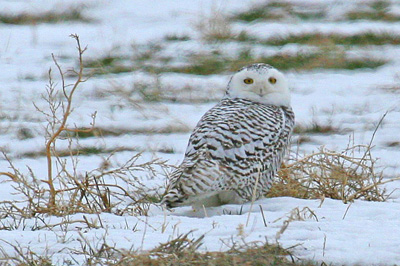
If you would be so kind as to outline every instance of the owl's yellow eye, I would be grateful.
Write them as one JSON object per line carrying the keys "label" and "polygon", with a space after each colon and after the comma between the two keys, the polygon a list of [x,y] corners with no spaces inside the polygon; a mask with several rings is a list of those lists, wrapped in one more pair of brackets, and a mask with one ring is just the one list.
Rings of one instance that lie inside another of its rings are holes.
{"label": "owl's yellow eye", "polygon": [[268,79],[271,84],[275,84],[277,81],[277,79],[273,77],[271,77]]}
{"label": "owl's yellow eye", "polygon": [[255,81],[254,80],[250,78],[246,78],[245,80],[244,78],[244,83],[247,84],[251,84]]}

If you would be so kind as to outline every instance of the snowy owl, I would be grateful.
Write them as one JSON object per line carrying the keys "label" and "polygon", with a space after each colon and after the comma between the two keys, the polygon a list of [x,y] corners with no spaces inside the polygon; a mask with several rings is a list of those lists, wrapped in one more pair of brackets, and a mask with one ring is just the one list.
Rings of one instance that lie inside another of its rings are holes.
{"label": "snowy owl", "polygon": [[195,128],[190,138],[183,162],[171,175],[163,201],[168,208],[186,205],[211,207],[230,203],[241,204],[264,196],[271,186],[272,180],[279,169],[289,141],[294,124],[294,114],[290,105],[290,94],[287,81],[281,72],[269,65],[259,63],[244,67],[231,77],[224,97],[218,104],[205,113]]}

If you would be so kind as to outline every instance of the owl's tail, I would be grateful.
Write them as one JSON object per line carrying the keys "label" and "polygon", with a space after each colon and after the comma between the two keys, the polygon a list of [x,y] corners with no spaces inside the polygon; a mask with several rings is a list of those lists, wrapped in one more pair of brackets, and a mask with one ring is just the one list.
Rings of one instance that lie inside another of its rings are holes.
{"label": "owl's tail", "polygon": [[169,182],[165,193],[161,202],[161,204],[165,204],[167,208],[172,208],[180,206],[185,201],[187,197],[185,197],[183,193],[179,187],[179,180],[182,174],[182,169],[178,167],[171,175],[169,179]]}
{"label": "owl's tail", "polygon": [[167,208],[172,208],[176,207],[181,206],[184,200],[184,198],[182,197],[180,192],[176,189],[168,189],[161,202],[161,204],[165,204]]}

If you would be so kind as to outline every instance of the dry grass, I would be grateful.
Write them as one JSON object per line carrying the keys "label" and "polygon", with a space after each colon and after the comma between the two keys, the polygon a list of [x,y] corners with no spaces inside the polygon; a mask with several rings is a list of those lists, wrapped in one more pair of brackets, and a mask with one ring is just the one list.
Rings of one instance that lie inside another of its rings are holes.
{"label": "dry grass", "polygon": [[[119,152],[128,151],[133,151],[137,152],[141,151],[137,148],[131,147],[122,147],[110,148],[91,146],[84,146],[86,147],[82,147],[63,149],[58,149],[57,152],[57,156],[61,158],[62,157],[78,156],[82,155],[82,156],[102,154],[104,155],[111,154]],[[46,156],[46,151],[44,150],[38,150],[40,151],[30,152],[24,153],[20,155],[20,157],[27,158],[37,158],[41,157]]]}
{"label": "dry grass", "polygon": [[[318,264],[311,262],[295,262],[290,252],[276,244],[264,244],[260,242],[245,243],[240,245],[234,242],[231,244],[231,248],[226,252],[199,252],[198,249],[201,245],[204,235],[197,238],[190,237],[193,231],[183,234],[181,234],[165,243],[162,243],[150,251],[142,252],[135,250],[119,250],[108,244],[105,238],[100,238],[98,243],[93,244],[86,239],[84,234],[80,234],[81,250],[71,249],[71,253],[86,256],[85,265],[142,266],[154,265],[155,266],[163,266],[180,265],[184,266],[199,265],[219,265],[223,266],[234,265],[258,265],[273,266],[277,265],[284,266],[313,266]],[[16,255],[11,255],[0,248],[0,263],[23,266],[28,265],[44,265],[49,266],[53,265],[51,261],[51,255],[36,255],[30,248],[26,248],[10,243],[4,243],[14,248]],[[62,261],[65,266],[79,262],[72,257],[71,259]]]}
{"label": "dry grass", "polygon": [[[284,1],[271,1],[267,3],[255,5],[248,9],[235,14],[229,19],[236,21],[250,22],[261,21],[297,21],[322,20],[326,21],[329,20],[327,6],[323,4],[301,3],[292,3]],[[400,20],[400,16],[392,12],[391,11],[392,2],[385,0],[380,0],[376,1],[368,1],[362,5],[358,5],[355,9],[346,13],[341,17],[336,20],[340,21],[366,20],[379,21],[396,22]]]}
{"label": "dry grass", "polygon": [[7,244],[13,247],[14,251],[15,251],[15,255],[11,255],[4,251],[4,250],[0,245],[0,265],[5,265],[28,266],[52,266],[51,257],[46,255],[39,255],[34,252],[28,247],[26,248],[6,242],[1,245]]}
{"label": "dry grass", "polygon": [[381,185],[398,179],[394,179],[384,180],[382,172],[375,173],[375,164],[376,160],[372,157],[370,145],[355,145],[348,148],[341,152],[330,151],[322,147],[319,151],[302,157],[297,156],[282,166],[275,183],[268,194],[269,197],[284,196],[288,196],[307,199],[314,198],[326,198],[339,199],[346,203],[357,199],[361,199],[371,201],[385,201],[388,195]]}
{"label": "dry grass", "polygon": [[191,39],[190,36],[182,34],[168,34],[163,38],[167,41],[189,41]]}
{"label": "dry grass", "polygon": [[352,70],[362,68],[374,68],[379,67],[385,64],[385,60],[364,57],[360,58],[349,58],[343,50],[335,49],[327,49],[312,53],[300,53],[295,54],[287,53],[282,53],[270,56],[257,56],[253,54],[251,50],[244,49],[235,56],[226,56],[220,51],[216,51],[209,53],[193,53],[187,57],[188,64],[177,66],[153,67],[154,73],[171,72],[202,75],[209,75],[224,72],[234,72],[241,68],[242,66],[260,62],[269,64],[281,70],[301,70],[324,69],[347,69]]}
{"label": "dry grass", "polygon": [[304,44],[320,46],[322,45],[326,46],[333,45],[346,45],[350,46],[357,45],[361,46],[370,45],[380,45],[391,44],[396,45],[400,44],[400,36],[386,32],[377,33],[375,32],[370,32],[360,33],[352,35],[346,35],[335,33],[328,34],[315,32],[317,33],[309,33],[297,34],[286,36],[280,36],[261,41],[263,43],[269,45],[275,45],[279,46],[291,43]]}
{"label": "dry grass", "polygon": [[271,1],[266,4],[256,5],[247,10],[239,12],[231,17],[231,20],[235,20],[247,22],[259,21],[263,21],[267,20],[270,21],[293,20],[320,20],[326,18],[326,11],[320,8],[318,9],[309,9],[309,7],[305,5],[296,5],[292,3],[284,1]]}
{"label": "dry grass", "polygon": [[234,35],[232,28],[231,23],[227,17],[221,11],[214,7],[209,14],[203,15],[194,23],[194,28],[199,32],[202,39],[206,41],[211,41],[232,39]]}
{"label": "dry grass", "polygon": [[[119,99],[118,103],[118,107],[128,107],[133,109],[145,116],[148,110],[161,109],[160,112],[168,112],[168,107],[162,103],[202,103],[218,101],[223,94],[224,88],[207,87],[207,88],[198,87],[188,83],[182,86],[179,84],[167,84],[161,81],[158,75],[153,75],[144,81],[139,80],[134,82],[131,86],[112,84],[111,86],[99,93],[99,97],[116,97]],[[189,131],[188,128],[177,127],[176,132],[183,132],[183,130]],[[159,129],[155,129],[154,131],[148,130],[147,134],[153,134],[159,132]],[[132,134],[140,134],[141,129],[133,129]],[[161,133],[167,132],[163,128]],[[164,70],[168,70],[166,66]]]}
{"label": "dry grass", "polygon": [[[100,155],[107,156],[111,154],[115,154],[120,152],[124,152],[128,151],[138,153],[148,152],[155,153],[153,152],[166,153],[175,153],[175,150],[171,147],[164,147],[166,146],[152,148],[148,147],[149,148],[129,147],[116,147],[112,148],[92,146],[82,146],[74,148],[70,147],[66,149],[57,149],[57,157],[62,158],[67,158],[72,156],[76,157],[81,156],[96,155]],[[27,158],[39,158],[47,155],[45,150],[40,150],[33,152],[27,152],[19,155],[18,157]]]}
{"label": "dry grass", "polygon": [[280,265],[284,266],[307,265],[316,265],[312,263],[295,263],[286,257],[291,256],[289,251],[282,248],[278,245],[255,243],[246,244],[241,246],[234,243],[229,251],[225,252],[198,252],[197,250],[200,246],[204,235],[196,239],[189,238],[190,233],[183,234],[172,240],[159,246],[152,250],[143,254],[132,253],[124,254],[120,260],[112,265],[160,265],[164,266],[171,265],[180,265],[184,266],[197,265],[220,265],[224,266],[231,265]]}
{"label": "dry grass", "polygon": [[400,147],[400,141],[389,141],[391,142],[387,142],[385,143],[387,147],[391,147],[395,148],[396,147]]}
{"label": "dry grass", "polygon": [[141,154],[137,154],[128,161],[121,165],[113,166],[112,160],[112,155],[104,160],[98,168],[89,170],[86,174],[82,175],[78,174],[75,168],[71,170],[67,170],[67,161],[69,160],[77,166],[77,156],[73,155],[68,158],[56,157],[58,173],[54,178],[55,182],[55,196],[56,200],[53,206],[48,205],[50,191],[43,186],[44,181],[31,170],[29,175],[24,175],[12,164],[11,160],[6,157],[9,161],[13,173],[0,173],[9,177],[13,188],[17,194],[21,195],[21,200],[12,202],[8,201],[0,202],[0,215],[5,215],[9,217],[14,217],[17,221],[19,216],[27,218],[45,214],[60,215],[66,215],[80,212],[87,213],[96,213],[107,212],[119,215],[127,213],[135,214],[146,215],[150,205],[161,200],[161,193],[157,187],[153,190],[147,189],[138,176],[144,172],[149,175],[154,175],[159,172],[154,167],[166,167],[165,163],[159,160],[155,160],[144,163],[136,163]]}
{"label": "dry grass", "polygon": [[[135,46],[133,56],[118,56],[109,54],[99,58],[95,58],[85,63],[85,67],[90,68],[92,74],[99,75],[138,71],[143,71],[154,74],[170,72],[205,75],[236,71],[244,65],[260,62],[268,63],[281,70],[343,69],[376,68],[385,64],[388,60],[367,56],[349,57],[345,47],[372,45],[400,44],[400,37],[389,33],[379,33],[369,32],[352,35],[309,33],[285,36],[278,36],[267,39],[263,39],[250,35],[243,31],[238,34],[234,34],[229,30],[220,31],[204,26],[203,30],[200,26],[199,33],[208,41],[235,41],[247,44],[247,46],[238,51],[235,55],[228,54],[223,50],[217,47],[210,52],[186,52],[175,56],[166,55],[167,47],[151,43],[143,46]],[[170,94],[168,88],[162,88],[158,82],[135,83],[135,88],[123,91],[133,94],[144,101],[173,101],[180,100],[179,93]],[[248,47],[249,43],[258,45],[281,46],[292,43],[316,46],[313,52],[279,53],[272,55],[257,55]]]}
{"label": "dry grass", "polygon": [[93,20],[85,16],[82,12],[85,8],[81,6],[79,7],[72,7],[66,8],[66,10],[61,12],[53,10],[54,11],[49,11],[39,14],[24,13],[16,14],[0,14],[0,23],[8,24],[21,25],[33,25],[43,23],[59,23],[72,21],[83,22],[92,22]]}
{"label": "dry grass", "polygon": [[400,21],[400,16],[396,14],[390,12],[391,10],[391,5],[390,1],[384,0],[380,0],[376,1],[373,1],[367,4],[367,8],[364,7],[364,10],[357,10],[351,11],[345,14],[345,18],[348,20],[367,20],[380,21],[395,22]]}
{"label": "dry grass", "polygon": [[[28,174],[24,174],[15,166],[10,158],[3,152],[4,159],[8,161],[11,172],[1,172],[0,174],[9,177],[15,192],[21,195],[22,199],[18,202],[0,201],[0,215],[6,215],[14,217],[34,217],[41,214],[60,215],[66,215],[78,212],[92,213],[109,212],[119,215],[126,212],[141,214],[146,214],[150,204],[159,201],[160,197],[156,189],[152,192],[145,188],[138,177],[142,171],[150,175],[156,173],[155,167],[165,167],[165,162],[155,160],[143,163],[136,163],[141,154],[136,154],[124,163],[114,166],[112,161],[113,153],[111,153],[97,169],[89,169],[84,173],[78,173],[77,168],[80,153],[98,153],[102,151],[91,147],[74,150],[73,145],[74,139],[70,134],[88,134],[94,130],[96,113],[92,114],[93,120],[90,128],[71,128],[68,121],[73,109],[73,100],[75,93],[84,81],[83,74],[83,54],[86,48],[81,48],[78,35],[71,35],[77,42],[79,57],[79,69],[74,72],[77,80],[72,84],[66,84],[65,74],[53,55],[53,59],[60,77],[61,90],[57,90],[49,70],[49,84],[47,88],[47,94],[43,95],[43,99],[48,103],[48,110],[36,109],[46,117],[48,122],[46,130],[45,145],[43,154],[47,160],[47,176],[39,176],[28,167]],[[61,138],[67,139],[69,145],[67,150],[58,150],[56,143]]]}
{"label": "dry grass", "polygon": [[341,130],[333,126],[328,124],[326,125],[322,125],[316,122],[314,122],[310,125],[306,125],[308,126],[302,125],[296,125],[296,126],[293,131],[293,133],[298,134],[336,134],[342,132]]}
{"label": "dry grass", "polygon": [[382,186],[386,183],[400,179],[400,177],[384,180],[383,172],[376,172],[375,168],[376,159],[371,155],[372,144],[378,130],[387,114],[387,111],[379,121],[373,133],[370,141],[368,145],[349,145],[343,152],[337,152],[329,150],[323,147],[317,152],[303,156],[296,154],[285,164],[283,164],[276,181],[268,194],[269,197],[280,196],[288,196],[300,198],[317,198],[324,199],[325,197],[342,200],[345,203],[350,202],[356,199],[361,199],[371,201],[385,201],[389,195]]}
{"label": "dry grass", "polygon": [[113,73],[117,74],[122,73],[130,72],[134,71],[134,69],[132,65],[128,62],[127,64],[128,58],[123,57],[111,55],[105,55],[105,56],[98,58],[86,60],[84,64],[85,69],[90,69],[89,75],[97,75]]}
{"label": "dry grass", "polygon": [[61,137],[68,138],[77,138],[81,139],[90,138],[101,138],[109,136],[121,136],[130,134],[133,135],[145,134],[146,135],[167,134],[176,133],[190,133],[191,129],[186,125],[178,122],[164,125],[143,127],[134,128],[130,129],[122,128],[106,128],[97,126],[93,127],[89,132],[87,127],[77,128],[75,132],[68,132]]}

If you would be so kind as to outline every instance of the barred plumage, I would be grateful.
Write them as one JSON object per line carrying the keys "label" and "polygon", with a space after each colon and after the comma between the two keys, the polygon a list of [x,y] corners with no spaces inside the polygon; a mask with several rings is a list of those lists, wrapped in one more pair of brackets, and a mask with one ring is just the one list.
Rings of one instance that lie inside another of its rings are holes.
{"label": "barred plumage", "polygon": [[226,203],[242,203],[251,200],[254,190],[257,198],[263,197],[270,188],[272,181],[280,166],[282,158],[287,147],[294,124],[294,115],[290,106],[290,97],[288,93],[286,81],[280,72],[268,65],[262,64],[256,64],[244,68],[234,75],[228,85],[226,96],[214,107],[204,114],[191,135],[184,159],[181,165],[172,173],[164,200],[168,207],[173,207],[183,205],[195,205],[214,206]]}

